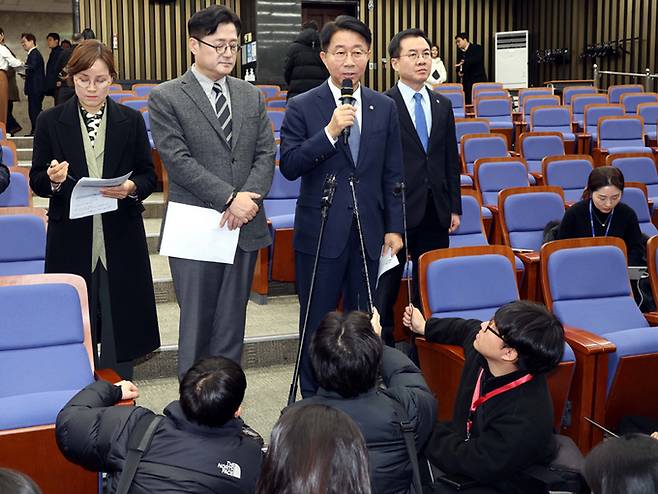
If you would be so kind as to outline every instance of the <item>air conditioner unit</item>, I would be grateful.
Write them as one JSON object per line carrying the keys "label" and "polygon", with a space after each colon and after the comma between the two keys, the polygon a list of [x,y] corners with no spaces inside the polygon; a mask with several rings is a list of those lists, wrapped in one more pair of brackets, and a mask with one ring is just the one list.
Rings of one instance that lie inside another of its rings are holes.
{"label": "air conditioner unit", "polygon": [[509,89],[528,88],[528,53],[529,49],[528,36],[528,30],[524,31],[516,31],[495,33],[495,81],[503,84],[504,87]]}

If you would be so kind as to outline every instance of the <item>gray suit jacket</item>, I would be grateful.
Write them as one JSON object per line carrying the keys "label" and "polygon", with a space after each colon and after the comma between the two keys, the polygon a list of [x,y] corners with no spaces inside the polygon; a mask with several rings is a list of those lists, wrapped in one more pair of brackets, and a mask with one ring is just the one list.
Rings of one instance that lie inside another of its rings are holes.
{"label": "gray suit jacket", "polygon": [[[264,198],[269,191],[274,173],[275,147],[271,124],[265,109],[264,99],[259,89],[246,82],[232,77],[227,77],[231,105],[232,127],[232,147],[228,145],[213,108],[193,73],[189,69],[183,76],[159,85],[150,93],[149,110],[153,139],[169,177],[169,200],[186,204],[211,208],[221,211],[233,190],[255,192]],[[263,205],[253,220],[241,228],[238,245],[245,251],[253,251],[270,244],[271,240]]]}

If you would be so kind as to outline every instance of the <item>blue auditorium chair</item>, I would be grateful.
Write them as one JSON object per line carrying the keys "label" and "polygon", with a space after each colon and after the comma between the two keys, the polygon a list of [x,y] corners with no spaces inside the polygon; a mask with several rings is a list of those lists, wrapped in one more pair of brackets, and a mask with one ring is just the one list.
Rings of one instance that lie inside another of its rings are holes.
{"label": "blue auditorium chair", "polygon": [[620,169],[626,182],[641,182],[646,186],[649,199],[655,203],[658,203],[658,172],[652,154],[648,153],[621,153],[609,155],[606,159],[606,164]]}
{"label": "blue auditorium chair", "polygon": [[285,116],[285,109],[279,108],[267,108],[267,114],[272,124],[272,127],[275,139],[280,139],[280,131],[283,120]]}
{"label": "blue auditorium chair", "polygon": [[596,164],[597,160],[596,152],[600,153],[601,157],[601,161],[605,161],[604,155],[624,153],[652,153],[652,148],[645,146],[644,127],[644,123],[642,117],[636,116],[608,116],[599,118],[598,123],[598,133],[597,146],[594,150],[593,157]]}
{"label": "blue auditorium chair", "polygon": [[657,135],[658,113],[658,103],[643,103],[637,106],[637,114],[643,118],[644,124],[645,134],[650,142],[650,145],[656,146]]}
{"label": "blue auditorium chair", "polygon": [[511,157],[502,157],[500,158],[481,158],[476,160],[474,168],[474,181],[476,190],[480,193],[481,200],[484,206],[497,211],[498,207],[498,198],[499,192],[506,188],[515,187],[526,187],[530,185],[528,177],[527,166],[523,158]]}
{"label": "blue auditorium chair", "polygon": [[10,184],[0,195],[0,207],[25,207],[32,206],[32,194],[29,185],[29,180],[27,176],[27,171],[14,167],[10,169]]}
{"label": "blue auditorium chair", "polygon": [[[577,124],[579,128],[584,129],[584,119],[585,107],[594,104],[606,105],[610,103],[606,94],[600,94],[594,93],[592,94],[574,94],[571,100],[571,106],[573,122]],[[596,126],[595,124],[594,124],[594,131]]]}
{"label": "blue auditorium chair", "polygon": [[585,348],[575,348],[580,376],[574,382],[571,396],[580,398],[578,405],[572,407],[572,435],[582,450],[587,450],[601,438],[600,432],[592,429],[583,417],[589,417],[609,428],[615,429],[622,417],[627,415],[658,416],[658,400],[646,398],[658,396],[658,380],[654,379],[658,372],[658,330],[650,327],[648,320],[655,324],[658,320],[655,313],[643,316],[634,300],[628,276],[626,249],[623,240],[615,237],[590,238],[559,240],[545,244],[541,249],[542,279],[546,304],[570,331],[578,330],[591,341]]}
{"label": "blue auditorium chair", "polygon": [[644,87],[639,84],[625,84],[621,85],[613,85],[608,87],[608,91],[609,103],[616,104],[621,102],[621,97],[623,94],[644,92]]}
{"label": "blue auditorium chair", "polygon": [[[457,317],[490,320],[500,306],[519,299],[519,295],[514,267],[515,259],[510,248],[498,245],[467,247],[435,250],[421,256],[419,270],[421,298],[425,317]],[[421,369],[430,388],[438,398],[439,408],[437,419],[446,422],[451,419],[463,364],[463,351],[461,347],[427,342],[422,338],[416,339]],[[567,344],[562,362],[549,378],[549,386],[553,399],[556,428],[560,426],[575,365],[574,353]]]}
{"label": "blue auditorium chair", "polygon": [[2,159],[2,163],[11,168],[18,165],[17,153],[16,148],[14,143],[10,141],[5,141],[0,143],[1,145]]}
{"label": "blue auditorium chair", "polygon": [[477,92],[477,100],[485,98],[502,97],[509,98],[510,96],[508,90],[501,88],[493,88],[489,89],[483,89]]}
{"label": "blue auditorium chair", "polygon": [[140,112],[144,108],[148,108],[148,99],[145,97],[126,97],[117,101],[123,105],[134,109]]}
{"label": "blue auditorium chair", "polygon": [[639,104],[646,103],[658,103],[658,94],[649,92],[642,92],[638,93],[626,93],[621,95],[620,102],[624,107],[626,114],[631,116],[637,114],[637,108]]}
{"label": "blue auditorium chair", "polygon": [[519,108],[520,116],[520,120],[515,122],[516,128],[516,143],[520,135],[524,132],[528,130],[532,109],[541,106],[560,106],[560,99],[557,95],[547,95],[533,95],[525,97],[523,106]]}
{"label": "blue auditorium chair", "polygon": [[441,93],[445,91],[451,91],[456,90],[463,91],[463,85],[460,83],[442,83],[438,84],[434,84],[431,89],[436,92]]}
{"label": "blue auditorium chair", "polygon": [[154,88],[157,87],[157,84],[143,83],[133,84],[131,89],[138,97],[143,98],[148,98],[149,95]]}
{"label": "blue auditorium chair", "polygon": [[463,136],[460,143],[461,150],[460,155],[462,163],[462,170],[464,173],[473,174],[474,168],[474,162],[478,159],[492,157],[507,157],[509,156],[507,139],[502,134],[471,134]]}
{"label": "blue auditorium chair", "polygon": [[292,241],[296,204],[300,189],[301,179],[290,181],[283,177],[278,167],[275,167],[274,176],[270,190],[263,202],[263,206],[271,231],[273,240],[270,250],[269,277],[272,280],[286,282],[294,282],[294,252]]}
{"label": "blue auditorium chair", "polygon": [[280,86],[276,85],[256,85],[256,86],[263,94],[265,98],[265,99],[274,97],[278,95],[280,91]]}
{"label": "blue auditorium chair", "polygon": [[287,106],[287,100],[284,98],[272,97],[274,98],[269,98],[265,101],[267,109],[272,108],[281,108],[285,109]]}
{"label": "blue auditorium chair", "polygon": [[482,214],[482,208],[480,200],[476,192],[472,190],[462,190],[461,195],[461,199],[462,213],[460,217],[460,224],[458,228],[449,234],[449,244],[450,248],[459,247],[488,245],[488,242]]}
{"label": "blue auditorium chair", "polygon": [[[485,134],[490,133],[489,123],[486,119],[470,118],[455,118],[456,141],[458,156],[461,152],[461,139],[464,135],[475,134]],[[471,177],[462,174],[460,180],[462,187],[471,187],[472,189],[473,183]]]}
{"label": "blue auditorium chair", "polygon": [[455,118],[465,118],[465,98],[463,90],[459,89],[452,89],[450,90],[445,90],[439,91],[441,95],[449,99],[452,105],[453,113]]}
{"label": "blue auditorium chair", "polygon": [[519,150],[522,156],[526,161],[529,172],[537,178],[541,178],[542,168],[542,160],[547,157],[552,156],[564,156],[565,152],[564,141],[561,133],[557,132],[526,132],[520,135],[519,144]]}
{"label": "blue auditorium chair", "polygon": [[[494,96],[490,97],[478,97],[474,102],[475,116],[488,121],[492,131],[501,133],[506,136],[508,145],[511,145],[513,137],[513,130],[514,126],[512,112],[512,102],[510,96]],[[479,95],[488,91],[481,91]]]}
{"label": "blue auditorium chair", "polygon": [[658,235],[658,230],[651,220],[651,212],[649,208],[646,184],[639,182],[635,182],[626,180],[621,200],[625,204],[633,209],[637,216],[641,232],[650,237]]}
{"label": "blue auditorium chair", "polygon": [[[580,140],[578,147],[581,153],[588,154],[596,145],[598,141],[598,123],[601,118],[611,116],[624,116],[624,109],[622,105],[618,104],[589,104],[584,107],[583,128],[583,133],[578,136]],[[601,165],[595,157],[595,165]]]}
{"label": "blue auditorium chair", "polygon": [[597,89],[593,86],[565,86],[562,91],[562,104],[567,105],[571,105],[572,98],[577,95],[597,94]]}
{"label": "blue auditorium chair", "polygon": [[530,132],[560,132],[563,138],[567,154],[571,154],[575,152],[576,148],[576,137],[573,131],[571,109],[567,106],[539,106],[532,109],[530,117]]}
{"label": "blue auditorium chair", "polygon": [[46,240],[46,230],[45,215],[35,214],[14,214],[10,215],[0,214],[0,264],[0,276],[27,274],[40,274],[44,272]]}
{"label": "blue auditorium chair", "polygon": [[518,106],[519,110],[522,108],[527,98],[533,96],[545,96],[554,94],[553,89],[549,87],[532,87],[530,88],[523,88],[519,89],[518,94]]}
{"label": "blue auditorium chair", "polygon": [[70,398],[97,377],[114,382],[121,379],[112,371],[95,371],[89,322],[87,291],[83,278],[70,274],[43,274],[0,277],[0,373],[3,377],[3,385],[0,391],[0,465],[22,471],[34,479],[46,493],[96,493],[99,488],[99,474],[68,462],[60,452],[55,441],[54,432],[56,416]]}
{"label": "blue auditorium chair", "polygon": [[495,82],[479,82],[473,84],[471,91],[471,101],[474,102],[478,97],[478,93],[484,90],[499,89],[503,89],[503,84]]}
{"label": "blue auditorium chair", "polygon": [[565,202],[568,204],[572,204],[581,200],[583,192],[587,186],[588,179],[590,174],[593,169],[593,161],[590,155],[577,155],[553,156],[546,157],[542,161],[542,173],[544,184],[550,186],[555,186],[560,187],[563,191]]}
{"label": "blue auditorium chair", "polygon": [[138,96],[132,91],[118,91],[112,92],[113,91],[109,92],[108,96],[116,102],[119,102],[121,99],[130,97],[134,97]]}

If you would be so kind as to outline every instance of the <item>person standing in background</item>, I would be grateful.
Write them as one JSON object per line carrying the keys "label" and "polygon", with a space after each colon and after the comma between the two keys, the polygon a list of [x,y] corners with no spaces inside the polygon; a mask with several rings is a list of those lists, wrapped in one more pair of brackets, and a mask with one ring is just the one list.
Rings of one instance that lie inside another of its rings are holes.
{"label": "person standing in background", "polygon": [[302,30],[293,43],[289,46],[285,63],[284,77],[288,87],[287,100],[322,84],[330,76],[320,57],[320,41],[317,22],[311,21],[302,25]]}
{"label": "person standing in background", "polygon": [[42,110],[42,105],[44,97],[45,83],[45,73],[43,57],[37,48],[37,44],[35,35],[31,33],[23,33],[21,36],[21,45],[28,54],[26,62],[26,68],[24,92],[28,100],[28,112],[31,124],[30,137],[35,134],[37,118]]}
{"label": "person standing in background", "polygon": [[54,32],[47,35],[47,44],[51,51],[46,65],[45,84],[45,95],[51,96],[56,100],[56,88],[57,90],[56,82],[58,81],[59,65],[59,58],[61,55],[63,50],[60,44],[60,38],[59,34]]}
{"label": "person standing in background", "polygon": [[447,81],[447,72],[444,64],[442,60],[439,55],[439,48],[435,43],[431,48],[431,52],[432,62],[430,69],[429,75],[427,79],[427,83],[431,90],[433,85],[437,84],[441,84]]}
{"label": "person standing in background", "polygon": [[[0,27],[0,123],[5,124],[9,133],[11,128],[8,124],[8,104],[10,100],[10,93],[11,91],[9,71],[14,69],[23,65],[21,61],[5,46],[5,37],[4,30]],[[14,85],[15,83],[15,71],[14,73]]]}
{"label": "person standing in background", "polygon": [[484,65],[484,54],[483,47],[474,43],[470,43],[466,32],[462,32],[455,36],[455,40],[458,51],[458,63],[455,65],[458,70],[458,74],[462,79],[462,83],[464,88],[466,104],[471,104],[471,94],[473,85],[478,82],[486,82],[487,78]]}

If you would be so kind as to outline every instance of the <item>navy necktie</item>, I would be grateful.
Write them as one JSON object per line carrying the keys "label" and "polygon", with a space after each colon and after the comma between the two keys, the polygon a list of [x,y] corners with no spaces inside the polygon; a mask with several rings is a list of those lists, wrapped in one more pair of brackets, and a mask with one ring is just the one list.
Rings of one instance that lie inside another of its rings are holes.
{"label": "navy necktie", "polygon": [[419,92],[414,94],[415,106],[415,125],[417,134],[426,153],[428,149],[428,132],[426,119],[422,104],[422,96]]}

